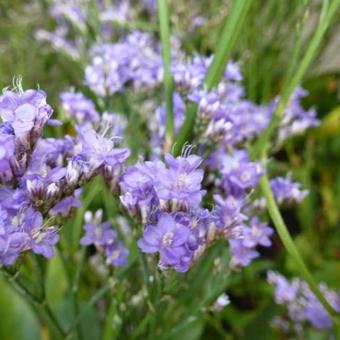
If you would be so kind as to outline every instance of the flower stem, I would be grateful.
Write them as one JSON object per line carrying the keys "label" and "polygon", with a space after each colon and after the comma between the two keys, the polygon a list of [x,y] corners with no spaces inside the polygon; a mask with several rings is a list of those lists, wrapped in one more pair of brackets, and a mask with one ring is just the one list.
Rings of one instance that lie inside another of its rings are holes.
{"label": "flower stem", "polygon": [[221,41],[218,45],[213,59],[208,70],[205,81],[208,90],[210,90],[214,87],[218,85],[224,73],[226,65],[236,44],[237,40],[251,4],[251,0],[238,0],[233,2],[234,3],[230,14],[227,19],[223,28],[220,40]]}
{"label": "flower stem", "polygon": [[320,302],[330,315],[338,327],[340,323],[338,318],[340,315],[329,303],[323,295],[320,290],[313,277],[305,264],[296,247],[288,231],[274,198],[271,190],[269,181],[267,175],[263,175],[260,181],[260,187],[265,198],[267,203],[267,208],[270,216],[278,233],[283,244],[289,254],[293,259],[298,268],[300,274],[308,284],[312,292],[313,292]]}
{"label": "flower stem", "polygon": [[165,147],[167,151],[172,144],[174,135],[174,124],[173,101],[173,92],[174,88],[173,81],[170,69],[171,58],[170,47],[169,19],[169,11],[168,7],[167,0],[158,0],[158,12],[160,28],[160,33],[162,48],[163,67],[164,73],[164,88],[166,108],[167,119],[166,126],[166,140]]}

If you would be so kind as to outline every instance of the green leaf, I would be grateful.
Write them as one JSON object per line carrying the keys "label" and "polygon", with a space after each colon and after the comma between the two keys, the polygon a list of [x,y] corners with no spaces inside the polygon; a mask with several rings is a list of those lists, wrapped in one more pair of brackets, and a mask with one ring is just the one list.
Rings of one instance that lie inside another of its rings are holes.
{"label": "green leaf", "polygon": [[39,325],[31,309],[23,298],[14,292],[8,284],[0,276],[0,311],[1,315],[0,322],[0,339],[35,340],[40,338],[39,331]]}

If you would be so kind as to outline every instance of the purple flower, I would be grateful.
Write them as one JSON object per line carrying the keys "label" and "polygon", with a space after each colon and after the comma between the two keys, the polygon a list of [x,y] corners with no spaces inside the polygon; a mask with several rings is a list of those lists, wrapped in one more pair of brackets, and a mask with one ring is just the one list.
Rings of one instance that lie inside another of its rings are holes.
{"label": "purple flower", "polygon": [[37,140],[37,139],[41,134],[43,128],[49,119],[52,113],[52,109],[46,102],[46,94],[40,90],[29,90],[17,92],[6,90],[0,98],[0,115],[4,122],[10,123],[13,128],[15,136],[22,141],[24,141],[30,145]]}
{"label": "purple flower", "polygon": [[131,83],[134,89],[138,90],[155,87],[161,79],[162,62],[159,51],[159,46],[156,47],[151,37],[147,34],[136,31],[129,35],[124,39],[114,44],[105,44],[97,45],[92,51],[92,63],[85,68],[85,83],[99,96],[103,97],[111,95],[115,93],[124,91],[127,84]]}
{"label": "purple flower", "polygon": [[[289,319],[294,324],[295,328],[301,328],[304,321],[309,321],[311,325],[317,329],[328,329],[332,327],[332,320],[327,312],[305,282],[295,277],[291,282],[277,272],[268,272],[268,282],[275,286],[275,299],[276,303],[286,306]],[[336,311],[340,311],[340,293],[331,290],[324,284],[320,284],[319,287],[323,295]]]}
{"label": "purple flower", "polygon": [[14,135],[11,134],[7,134],[3,133],[0,129],[0,182],[1,182],[5,183],[10,181],[13,177],[12,166],[12,164],[15,160],[15,139]]}
{"label": "purple flower", "polygon": [[232,255],[232,261],[231,259],[232,266],[245,266],[249,265],[252,261],[254,259],[258,257],[259,253],[255,250],[253,248],[247,247],[243,244],[243,240],[241,239],[231,239],[229,242]]}
{"label": "purple flower", "polygon": [[124,162],[128,157],[130,153],[128,149],[119,148],[115,148],[112,140],[96,132],[89,126],[84,126],[78,128],[78,137],[80,142],[81,148],[81,153],[84,155],[92,169],[96,169],[103,165],[107,165],[112,167],[116,167]]}
{"label": "purple flower", "polygon": [[77,192],[74,196],[69,196],[62,199],[56,204],[52,207],[49,213],[52,217],[59,214],[64,217],[66,217],[69,215],[72,208],[78,208],[82,206],[82,202],[76,197],[75,196],[77,196]]}
{"label": "purple flower", "polygon": [[82,93],[78,92],[79,93],[68,92],[64,92],[60,94],[60,98],[62,103],[62,107],[66,114],[71,117],[75,119],[77,124],[83,124],[87,123],[94,124],[99,121],[99,114],[96,110],[94,103],[83,95]]}
{"label": "purple flower", "polygon": [[181,263],[181,257],[185,257],[186,253],[185,244],[189,237],[190,231],[187,226],[177,223],[175,219],[168,213],[163,213],[159,219],[157,225],[147,225],[144,231],[142,239],[138,240],[138,245],[141,250],[146,253],[155,253],[159,251],[161,264],[174,266]]}
{"label": "purple flower", "polygon": [[146,213],[152,210],[153,207],[159,205],[159,200],[154,186],[155,176],[153,175],[160,171],[164,171],[165,165],[159,161],[151,162],[140,163],[126,169],[121,178],[120,182],[120,186],[122,193],[120,199],[123,205],[131,212],[135,215],[138,208]]}
{"label": "purple flower", "polygon": [[292,179],[288,176],[286,177],[276,177],[270,181],[270,186],[272,191],[275,198],[279,204],[295,202],[300,203],[308,194],[308,190],[301,190],[301,184],[297,182],[292,181]]}
{"label": "purple flower", "polygon": [[225,199],[219,195],[214,195],[214,200],[216,204],[214,213],[216,217],[216,227],[224,232],[226,236],[233,238],[237,237],[240,232],[241,227],[243,231],[243,222],[248,218],[241,212],[245,205],[245,199],[236,197],[230,195]]}
{"label": "purple flower", "polygon": [[80,243],[81,244],[87,246],[93,244],[97,246],[101,246],[114,243],[115,240],[117,235],[116,231],[111,226],[110,222],[103,222],[105,223],[98,224],[90,223],[86,223],[84,227],[85,231],[85,235],[81,238]]}
{"label": "purple flower", "polygon": [[39,41],[46,42],[50,43],[53,49],[61,52],[65,54],[74,60],[78,60],[80,57],[80,49],[82,44],[79,44],[79,40],[77,45],[72,41],[66,38],[65,34],[62,30],[58,30],[51,32],[41,29],[40,29],[35,32],[35,38]]}
{"label": "purple flower", "polygon": [[28,235],[17,227],[12,225],[10,216],[6,210],[0,205],[0,214],[1,218],[0,223],[0,263],[4,265],[9,265],[13,263],[26,246],[29,241]]}
{"label": "purple flower", "polygon": [[54,254],[54,245],[59,241],[59,236],[55,227],[43,228],[43,220],[42,216],[39,212],[35,211],[31,208],[28,208],[25,212],[22,223],[21,228],[27,232],[29,236],[30,240],[28,247],[32,249],[36,254],[40,254],[47,258],[51,258]]}
{"label": "purple flower", "polygon": [[290,99],[290,102],[283,115],[278,132],[278,143],[281,144],[284,140],[293,135],[301,134],[307,129],[311,127],[315,127],[319,125],[320,121],[316,117],[316,112],[314,109],[304,110],[300,102],[300,99],[309,93],[302,88],[297,86]]}
{"label": "purple flower", "polygon": [[228,182],[230,182],[230,184],[242,189],[246,189],[251,187],[255,187],[260,177],[263,173],[263,171],[260,165],[256,163],[243,163],[245,164],[240,164],[239,168],[234,170],[229,174],[228,178]]}
{"label": "purple flower", "polygon": [[120,242],[116,242],[112,244],[108,244],[105,248],[104,251],[106,258],[106,263],[107,263],[113,266],[119,266],[126,265],[128,261],[128,257],[129,253],[128,249]]}
{"label": "purple flower", "polygon": [[275,297],[275,301],[279,304],[281,304],[291,302],[295,300],[297,296],[300,284],[300,280],[295,280],[291,282],[289,282],[286,278],[279,274],[275,272],[269,272],[268,275],[268,282],[274,285],[276,285]]}
{"label": "purple flower", "polygon": [[244,246],[251,248],[256,246],[259,245],[263,246],[268,247],[272,244],[269,237],[273,234],[273,229],[269,227],[266,223],[260,223],[259,219],[258,217],[254,217],[250,220],[249,227],[244,229],[243,240],[242,242]]}
{"label": "purple flower", "polygon": [[201,158],[197,156],[193,155],[175,158],[169,154],[165,154],[166,164],[158,160],[141,163],[127,169],[121,177],[120,186],[122,194],[120,198],[125,207],[135,214],[139,209],[139,215],[146,220],[147,215],[153,211],[160,209],[167,210],[170,206],[173,211],[178,211],[182,209],[194,208],[198,208],[200,204],[205,191],[201,189],[201,183],[203,179],[203,170],[197,168],[201,163]]}
{"label": "purple flower", "polygon": [[98,210],[94,215],[90,212],[86,212],[85,217],[85,221],[87,222],[84,227],[85,231],[85,235],[80,239],[80,244],[85,246],[94,245],[99,252],[103,253],[106,258],[106,263],[113,266],[121,266],[126,264],[129,252],[123,244],[117,240],[117,233],[112,227],[111,222],[102,222],[102,211]]}
{"label": "purple flower", "polygon": [[203,170],[197,168],[201,163],[201,158],[197,156],[193,155],[186,157],[179,157],[175,158],[169,154],[165,154],[165,158],[166,162],[169,166],[169,168],[165,168],[157,174],[158,179],[156,183],[156,191],[160,199],[167,200],[172,200],[183,204],[187,206],[198,207],[201,202],[202,198],[206,191],[200,189],[204,174]]}

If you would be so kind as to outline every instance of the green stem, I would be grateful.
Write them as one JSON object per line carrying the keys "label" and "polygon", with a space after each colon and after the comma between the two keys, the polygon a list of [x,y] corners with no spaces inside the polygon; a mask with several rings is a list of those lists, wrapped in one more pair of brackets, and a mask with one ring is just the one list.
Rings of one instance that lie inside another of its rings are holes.
{"label": "green stem", "polygon": [[111,303],[108,312],[106,320],[102,337],[102,340],[111,340],[116,339],[119,337],[119,333],[122,325],[122,321],[118,313],[118,302],[116,297],[112,297]]}
{"label": "green stem", "polygon": [[[59,246],[59,252],[61,260],[67,279],[70,290],[70,298],[72,306],[73,312],[73,318],[75,319],[77,316],[79,312],[79,308],[77,298],[77,290],[74,290],[73,287],[72,274],[69,268],[68,262],[62,249]],[[76,335],[77,339],[82,339],[81,329],[80,325],[77,325],[76,330]],[[80,269],[81,271],[81,266],[79,264],[77,267],[77,273]]]}
{"label": "green stem", "polygon": [[300,274],[308,284],[311,290],[319,300],[324,307],[330,315],[335,323],[339,326],[340,324],[338,318],[340,314],[336,311],[334,309],[325,298],[321,292],[319,288],[308,269],[298,251],[289,233],[281,215],[272,193],[267,175],[264,175],[260,180],[260,187],[265,198],[267,203],[267,208],[270,216],[278,233],[283,244],[289,254],[294,260],[294,262],[297,266]]}
{"label": "green stem", "polygon": [[172,145],[174,134],[174,124],[173,101],[173,90],[174,88],[173,81],[170,69],[171,58],[170,45],[169,18],[169,11],[168,7],[167,0],[158,0],[158,12],[160,28],[160,33],[162,48],[163,67],[164,73],[164,88],[166,108],[167,117],[166,128],[166,141],[165,145],[167,150]]}
{"label": "green stem", "polygon": [[304,8],[303,14],[300,19],[297,23],[296,26],[294,44],[291,57],[290,60],[287,71],[285,75],[282,88],[284,89],[287,88],[289,82],[293,75],[294,71],[295,68],[298,62],[299,56],[301,52],[303,40],[304,38],[304,29],[306,24],[309,17],[309,11],[308,0],[304,0],[304,4],[302,5],[306,8]]}
{"label": "green stem", "polygon": [[[96,303],[111,290],[112,290],[113,286],[113,282],[110,281],[106,284],[95,293],[94,294],[90,299],[88,303],[83,307],[81,312],[78,315],[71,325],[67,332],[67,339],[69,339],[72,334],[73,330],[81,321],[95,303]],[[117,274],[117,281],[119,282],[133,266],[137,260],[137,257],[131,259],[128,265],[124,267],[124,268],[121,272]]]}
{"label": "green stem", "polygon": [[223,28],[220,40],[222,42],[218,45],[213,59],[208,70],[205,81],[206,85],[209,90],[218,85],[224,73],[226,65],[231,55],[232,51],[235,46],[250,7],[252,0],[238,0],[234,2],[230,15],[229,15]]}

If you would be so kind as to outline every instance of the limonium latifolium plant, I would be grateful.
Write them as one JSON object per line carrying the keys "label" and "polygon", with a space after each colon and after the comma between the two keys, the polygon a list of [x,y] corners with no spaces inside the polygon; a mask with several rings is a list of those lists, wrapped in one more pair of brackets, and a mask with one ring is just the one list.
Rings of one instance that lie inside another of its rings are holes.
{"label": "limonium latifolium plant", "polygon": [[[25,80],[14,76],[13,86],[4,87],[0,100],[0,257],[1,273],[30,306],[45,339],[164,339],[245,338],[239,326],[221,321],[222,312],[229,316],[240,301],[229,290],[235,283],[248,285],[250,269],[259,265],[258,278],[267,289],[274,285],[265,323],[268,329],[276,329],[275,335],[304,338],[312,330],[334,337],[340,334],[340,294],[336,288],[312,276],[280,213],[280,208],[296,206],[308,198],[309,190],[296,179],[287,161],[280,158],[280,151],[292,145],[294,138],[321,124],[314,107],[306,108],[302,102],[309,93],[300,85],[339,7],[340,0],[323,1],[318,21],[310,34],[308,0],[303,4],[291,45],[292,56],[280,90],[276,96],[260,102],[249,97],[245,85],[244,69],[247,63],[234,51],[254,4],[249,0],[230,1],[227,14],[221,21],[220,36],[213,50],[193,49],[187,34],[203,26],[209,18],[188,12],[189,32],[180,32],[176,24],[176,2],[158,1],[53,1],[43,2],[54,28],[39,27],[34,33],[42,48],[51,49],[67,64],[77,69],[81,76],[57,93],[58,103],[52,107],[42,85],[29,89],[24,88]],[[271,251],[280,241],[292,264],[290,273],[278,273],[274,264],[265,265]],[[62,288],[55,299],[48,283],[52,274]],[[306,28],[311,39],[304,44]]]}

